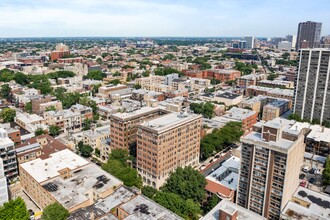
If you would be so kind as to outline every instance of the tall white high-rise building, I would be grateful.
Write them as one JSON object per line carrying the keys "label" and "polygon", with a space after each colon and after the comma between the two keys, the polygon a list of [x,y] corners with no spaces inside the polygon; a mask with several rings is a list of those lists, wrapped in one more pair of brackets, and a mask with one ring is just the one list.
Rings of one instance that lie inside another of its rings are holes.
{"label": "tall white high-rise building", "polygon": [[292,43],[292,48],[295,48],[296,47],[297,37],[296,35],[287,35],[286,40]]}
{"label": "tall white high-rise building", "polygon": [[3,163],[2,159],[0,157],[0,206],[2,206],[6,201],[7,203],[9,199],[8,197],[8,193],[7,180],[4,174],[4,170]]}
{"label": "tall white high-rise building", "polygon": [[244,39],[246,42],[246,48],[249,49],[253,49],[254,47],[254,42],[255,40],[253,36],[245,36]]}

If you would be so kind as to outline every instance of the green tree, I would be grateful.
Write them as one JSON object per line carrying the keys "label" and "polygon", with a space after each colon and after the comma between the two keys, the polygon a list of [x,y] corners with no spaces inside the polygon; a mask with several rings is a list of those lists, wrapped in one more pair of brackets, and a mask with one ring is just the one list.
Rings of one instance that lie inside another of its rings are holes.
{"label": "green tree", "polygon": [[214,115],[214,104],[210,103],[212,102],[207,102],[205,103],[191,103],[190,105],[190,109],[195,112],[194,113],[198,114],[202,114],[205,118],[212,118]]}
{"label": "green tree", "polygon": [[180,216],[186,219],[190,219],[195,220],[199,219],[199,216],[201,212],[199,205],[199,204],[189,199],[185,200],[178,195],[174,193],[168,192],[159,192],[154,196],[154,200],[161,205],[175,213]]}
{"label": "green tree", "polygon": [[81,147],[80,148],[78,144],[80,155],[86,158],[90,157],[92,155],[93,149],[90,145],[84,145]]}
{"label": "green tree", "polygon": [[25,104],[25,111],[31,114],[32,112],[32,105],[31,101]]}
{"label": "green tree", "polygon": [[142,191],[142,194],[147,197],[151,199],[153,199],[153,198],[156,194],[158,191],[158,190],[152,187],[148,186],[144,186],[141,191]]}
{"label": "green tree", "polygon": [[211,78],[211,84],[213,85],[217,85],[221,83],[221,81],[217,79],[213,78],[212,80]]}
{"label": "green tree", "polygon": [[98,90],[101,86],[101,84],[95,84],[97,85],[93,85],[92,90],[92,94],[94,95],[98,93]]}
{"label": "green tree", "polygon": [[204,213],[206,214],[207,213],[213,209],[219,202],[220,200],[218,196],[214,194],[211,194],[213,195],[208,197],[206,202],[204,203],[202,208]]}
{"label": "green tree", "polygon": [[179,70],[167,67],[163,68],[156,68],[154,71],[155,75],[165,76],[173,73],[179,73],[177,74],[182,75],[184,74],[180,71]]}
{"label": "green tree", "polygon": [[206,159],[212,155],[215,151],[221,151],[225,147],[230,145],[239,141],[241,136],[245,133],[242,129],[242,123],[240,122],[228,122],[224,127],[219,130],[220,129],[214,129],[211,133],[206,135],[201,141],[200,150],[200,154],[202,159]]}
{"label": "green tree", "polygon": [[17,220],[29,220],[29,213],[26,207],[26,205],[23,199],[19,197],[18,198],[10,200],[9,202],[5,203],[4,204],[1,208],[0,206],[0,219]]}
{"label": "green tree", "polygon": [[323,174],[323,185],[328,186],[326,185],[330,185],[330,156],[328,156],[326,160],[325,167],[322,174]]}
{"label": "green tree", "polygon": [[41,218],[43,220],[65,220],[69,217],[69,213],[60,203],[56,202],[55,203],[48,205],[43,211]]}
{"label": "green tree", "polygon": [[99,80],[104,80],[102,79],[106,77],[106,74],[99,70],[92,70],[90,71],[89,71],[86,77],[86,78],[90,79]]}
{"label": "green tree", "polygon": [[4,69],[0,70],[0,82],[9,82],[13,80],[14,80],[15,75],[14,72],[14,71],[7,69]]}
{"label": "green tree", "polygon": [[85,119],[83,123],[83,130],[89,130],[91,127],[92,120],[90,119]]}
{"label": "green tree", "polygon": [[35,130],[35,136],[37,136],[42,135],[46,133],[42,128],[39,128]]}
{"label": "green tree", "polygon": [[28,85],[30,82],[28,76],[23,73],[20,72],[16,72],[14,78],[15,82],[23,86]]}
{"label": "green tree", "polygon": [[134,84],[133,88],[136,89],[141,89],[141,85],[137,84]]}
{"label": "green tree", "polygon": [[175,170],[175,172],[171,174],[167,180],[166,184],[163,186],[162,190],[166,192],[171,192],[181,196],[184,199],[191,199],[195,201],[196,202],[200,202],[204,199],[205,195],[205,191],[206,181],[204,176],[197,171],[195,170],[191,167],[187,167],[183,168],[179,167]]}
{"label": "green tree", "polygon": [[120,80],[119,79],[115,79],[110,81],[109,80],[109,84],[117,85],[120,84]]}
{"label": "green tree", "polygon": [[55,125],[51,125],[49,128],[49,134],[54,137],[59,135],[60,131],[60,127],[59,127]]}
{"label": "green tree", "polygon": [[0,114],[0,118],[2,118],[4,123],[13,122],[15,117],[16,117],[16,110],[8,108],[5,108],[4,110],[3,108]]}
{"label": "green tree", "polygon": [[10,96],[11,89],[9,85],[7,84],[3,84],[1,87],[0,94],[2,98],[8,99]]}
{"label": "green tree", "polygon": [[298,121],[302,121],[300,116],[298,116],[300,115],[296,113],[292,113],[292,114],[288,116],[288,119]]}
{"label": "green tree", "polygon": [[138,174],[136,169],[134,169],[128,165],[126,161],[129,156],[128,151],[120,149],[114,149],[109,156],[109,158],[108,162],[102,165],[102,169],[103,169],[116,177],[122,181],[125,185],[130,187],[134,186],[140,188],[142,187],[142,180],[140,176]]}
{"label": "green tree", "polygon": [[30,87],[40,90],[41,93],[44,94],[48,94],[52,91],[51,84],[47,76],[45,75],[31,75],[31,83],[29,84],[29,88]]}
{"label": "green tree", "polygon": [[96,61],[99,65],[103,64],[103,62],[102,57],[101,59],[100,57],[96,59]]}
{"label": "green tree", "polygon": [[48,78],[53,79],[63,78],[74,77],[76,74],[71,71],[65,71],[61,70],[63,71],[58,71],[49,73],[47,74]]}

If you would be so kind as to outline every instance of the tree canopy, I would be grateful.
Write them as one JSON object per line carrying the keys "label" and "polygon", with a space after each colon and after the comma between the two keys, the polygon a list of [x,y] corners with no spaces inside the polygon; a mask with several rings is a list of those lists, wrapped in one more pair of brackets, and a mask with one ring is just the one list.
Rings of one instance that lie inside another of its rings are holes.
{"label": "tree canopy", "polygon": [[326,160],[325,167],[322,174],[323,174],[323,183],[325,186],[330,185],[330,157],[328,156]]}
{"label": "tree canopy", "polygon": [[13,122],[15,117],[16,117],[16,110],[8,108],[4,108],[4,110],[3,108],[0,114],[0,118],[4,119],[3,120],[3,122],[7,123],[9,122]]}
{"label": "tree canopy", "polygon": [[49,128],[49,134],[54,137],[58,135],[59,135],[60,131],[60,127],[59,127],[55,125],[51,125]]}
{"label": "tree canopy", "polygon": [[63,78],[74,77],[76,74],[71,71],[65,71],[61,70],[63,71],[58,71],[49,73],[47,74],[48,78],[53,79]]}
{"label": "tree canopy", "polygon": [[244,133],[242,129],[242,123],[240,122],[228,122],[224,127],[219,130],[220,129],[216,129],[211,133],[206,135],[201,141],[201,146],[200,148],[201,154],[200,154],[202,159],[206,159],[212,155],[215,151],[220,151],[224,149],[224,147],[228,146],[240,140],[240,138]]}
{"label": "tree canopy", "polygon": [[179,73],[177,74],[182,75],[182,72],[176,69],[175,69],[168,67],[159,67],[161,68],[156,68],[154,71],[155,75],[165,76],[173,73]]}
{"label": "tree canopy", "polygon": [[212,66],[207,62],[209,59],[209,57],[198,57],[193,60],[191,61],[194,63],[199,65],[202,70],[211,69]]}
{"label": "tree canopy", "polygon": [[90,71],[89,71],[86,77],[86,78],[90,79],[99,80],[104,80],[102,79],[106,77],[106,74],[99,70],[92,70]]}
{"label": "tree canopy", "polygon": [[0,206],[0,219],[9,219],[29,220],[29,213],[26,207],[26,205],[23,199],[19,197],[18,198],[10,200],[9,202],[5,203],[4,204],[1,208]]}
{"label": "tree canopy", "polygon": [[2,86],[1,84],[0,94],[2,98],[8,99],[10,96],[11,89],[9,85],[7,84],[3,84]]}
{"label": "tree canopy", "polygon": [[69,217],[69,213],[60,203],[56,202],[55,203],[48,205],[43,211],[41,218],[43,220],[65,220]]}
{"label": "tree canopy", "polygon": [[109,158],[108,162],[102,165],[102,169],[113,175],[124,182],[125,185],[130,187],[134,186],[140,188],[142,187],[142,180],[140,176],[138,174],[136,169],[134,169],[128,165],[127,160],[129,157],[128,151],[121,149],[114,149],[109,156]]}
{"label": "tree canopy", "polygon": [[202,114],[205,118],[212,118],[214,115],[214,104],[210,103],[212,102],[207,102],[205,103],[191,103],[190,105],[190,109],[195,112],[194,113],[198,114]]}
{"label": "tree canopy", "polygon": [[184,199],[191,199],[196,202],[201,202],[205,197],[205,191],[204,189],[206,185],[206,182],[205,177],[196,170],[195,170],[191,167],[187,167],[183,168],[179,167],[175,170],[175,172],[170,175],[162,189],[165,192],[169,192],[174,193],[181,196]]}

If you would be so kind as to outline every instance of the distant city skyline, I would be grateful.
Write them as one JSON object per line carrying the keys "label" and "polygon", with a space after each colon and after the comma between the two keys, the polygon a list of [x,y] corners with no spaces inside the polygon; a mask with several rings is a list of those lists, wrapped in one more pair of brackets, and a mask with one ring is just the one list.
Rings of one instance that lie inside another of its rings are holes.
{"label": "distant city skyline", "polygon": [[135,36],[150,37],[172,36],[177,37],[213,37],[246,36],[271,37],[283,37],[289,34],[296,35],[299,22],[308,21],[323,22],[321,36],[330,35],[330,15],[328,11],[329,1],[323,0],[316,1],[298,0],[285,1],[255,0],[251,1],[241,0],[181,0],[177,1],[165,0],[83,0],[59,0],[55,1],[45,0],[41,1],[31,0],[1,0],[0,7],[2,18],[0,22],[0,37],[76,37],[80,36],[121,37],[131,37]]}

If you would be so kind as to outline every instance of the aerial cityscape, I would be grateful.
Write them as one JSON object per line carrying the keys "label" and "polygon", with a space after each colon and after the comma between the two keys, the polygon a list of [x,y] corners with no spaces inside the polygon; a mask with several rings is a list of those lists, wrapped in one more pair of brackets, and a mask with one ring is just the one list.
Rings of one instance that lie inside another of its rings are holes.
{"label": "aerial cityscape", "polygon": [[192,220],[325,220],[330,219],[330,23],[329,2],[294,1],[226,0],[213,1],[127,0],[99,0],[17,1],[3,0],[0,4],[1,13],[0,54],[0,220]]}

